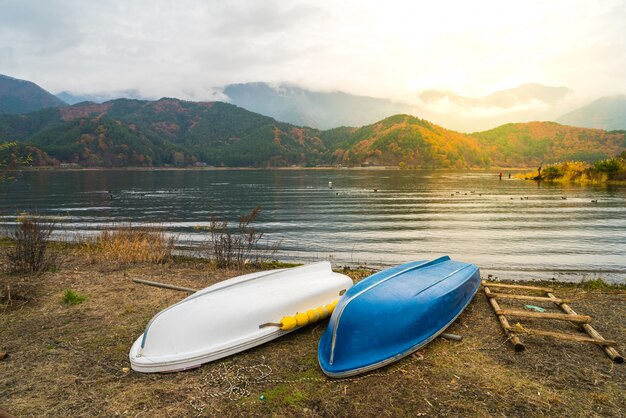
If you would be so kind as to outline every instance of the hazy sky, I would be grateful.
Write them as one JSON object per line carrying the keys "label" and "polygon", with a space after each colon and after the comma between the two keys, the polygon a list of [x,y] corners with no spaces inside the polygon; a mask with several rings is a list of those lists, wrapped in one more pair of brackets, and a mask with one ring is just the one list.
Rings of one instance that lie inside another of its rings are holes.
{"label": "hazy sky", "polygon": [[135,88],[146,97],[171,96],[195,100],[210,99],[214,87],[230,83],[254,81],[289,82],[320,90],[338,90],[374,96],[404,98],[425,89],[448,89],[464,95],[477,96],[529,82],[568,87],[587,97],[626,92],[626,0],[458,1],[365,1],[361,0],[339,1],[121,0],[0,0],[0,73],[30,80],[53,92],[95,93]]}

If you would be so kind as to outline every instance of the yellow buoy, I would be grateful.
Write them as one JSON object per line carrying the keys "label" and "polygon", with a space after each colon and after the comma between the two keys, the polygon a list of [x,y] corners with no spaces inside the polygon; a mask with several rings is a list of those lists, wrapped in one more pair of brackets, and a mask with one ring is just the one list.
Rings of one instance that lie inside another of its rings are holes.
{"label": "yellow buoy", "polygon": [[311,309],[306,312],[310,322],[311,323],[318,321],[320,319],[319,314],[316,309]]}
{"label": "yellow buoy", "polygon": [[337,305],[338,304],[338,300],[336,300],[326,305],[325,306],[329,313],[329,314],[333,314],[332,313]]}
{"label": "yellow buoy", "polygon": [[282,318],[280,323],[281,325],[281,329],[284,330],[290,330],[296,327],[297,323],[296,319],[292,316],[287,316],[283,318]]}
{"label": "yellow buoy", "polygon": [[338,302],[338,299],[332,302],[323,306],[320,306],[314,309],[310,309],[303,313],[298,313],[294,316],[286,316],[281,319],[280,324],[280,328],[283,330],[289,330],[309,324],[327,318],[332,313]]}
{"label": "yellow buoy", "polygon": [[297,326],[303,326],[308,324],[309,322],[309,318],[307,314],[305,313],[297,313],[295,316]]}
{"label": "yellow buoy", "polygon": [[329,315],[329,313],[325,306],[319,306],[321,307],[317,307],[316,310],[318,314],[320,320],[327,318]]}

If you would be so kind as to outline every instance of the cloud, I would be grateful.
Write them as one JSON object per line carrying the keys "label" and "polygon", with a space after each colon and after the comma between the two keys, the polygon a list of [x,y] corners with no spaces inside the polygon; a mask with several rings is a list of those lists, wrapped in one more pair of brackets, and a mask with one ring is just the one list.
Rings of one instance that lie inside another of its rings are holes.
{"label": "cloud", "polygon": [[94,2],[72,0],[25,1],[19,0],[0,0],[0,72],[35,81],[51,91],[69,90],[81,94],[136,89],[145,97],[174,96],[197,100],[210,99],[219,85],[251,81],[290,82],[321,90],[342,90],[357,94],[403,99],[419,90],[432,88],[452,90],[471,97],[533,81],[549,85],[565,85],[585,94],[626,93],[626,1],[608,0],[596,5],[583,0],[530,1],[513,3],[492,0],[424,2],[353,0],[338,2],[327,0],[266,1],[196,0],[114,0]]}
{"label": "cloud", "polygon": [[63,9],[56,8],[53,2],[25,2],[1,0],[0,5],[0,47],[10,49],[18,54],[24,51],[32,54],[45,56],[59,53],[71,48],[80,42],[80,34],[74,26],[70,15],[66,14]]}

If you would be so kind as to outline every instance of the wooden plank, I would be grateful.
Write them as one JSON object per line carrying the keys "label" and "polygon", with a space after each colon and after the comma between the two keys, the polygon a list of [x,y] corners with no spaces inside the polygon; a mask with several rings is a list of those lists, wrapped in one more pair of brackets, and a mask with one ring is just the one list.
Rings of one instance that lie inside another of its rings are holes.
{"label": "wooden plank", "polygon": [[510,284],[496,283],[484,281],[482,281],[482,285],[484,286],[504,288],[517,289],[534,290],[546,292],[552,292],[553,290],[549,288],[534,286],[516,285]]}
{"label": "wooden plank", "polygon": [[554,300],[552,298],[540,296],[522,295],[503,293],[492,293],[487,297],[496,298],[509,299],[522,300],[537,301],[548,302],[563,303],[570,302],[562,299],[558,299]]}
{"label": "wooden plank", "polygon": [[513,326],[509,331],[516,333],[528,334],[529,335],[547,336],[559,339],[572,341],[583,342],[587,342],[607,346],[616,344],[616,341],[586,337],[571,334],[548,331],[541,330],[531,329],[525,327],[519,330]]}
{"label": "wooden plank", "polygon": [[508,321],[504,315],[497,314],[500,309],[500,307],[495,298],[489,297],[491,293],[489,287],[484,287],[484,291],[487,296],[490,303],[494,310],[495,311],[500,323],[509,339],[514,346],[516,352],[522,352],[526,349],[524,345],[516,334],[510,332],[509,330],[511,327]]}
{"label": "wooden plank", "polygon": [[460,335],[447,333],[443,333],[439,335],[439,337],[450,340],[458,341],[462,341],[463,339],[464,338]]}
{"label": "wooden plank", "polygon": [[173,290],[183,291],[191,293],[194,293],[198,291],[198,289],[189,288],[185,287],[162,283],[150,281],[139,279],[133,279],[132,278],[133,282],[150,286],[156,287]]}
{"label": "wooden plank", "polygon": [[[615,362],[620,364],[624,362],[624,358],[614,347],[604,346],[603,349],[609,358]],[[582,324],[583,330],[591,337],[600,340],[605,340],[591,325],[587,324]],[[571,307],[564,303],[559,303],[555,302],[563,311],[570,315],[578,315]],[[554,300],[552,301],[559,300],[551,292],[547,292],[547,296]]]}
{"label": "wooden plank", "polygon": [[501,309],[495,313],[501,315],[508,315],[528,318],[543,319],[549,319],[569,321],[579,323],[586,323],[591,321],[591,317],[584,315],[567,314],[555,313],[544,313],[523,311],[519,310],[505,309]]}

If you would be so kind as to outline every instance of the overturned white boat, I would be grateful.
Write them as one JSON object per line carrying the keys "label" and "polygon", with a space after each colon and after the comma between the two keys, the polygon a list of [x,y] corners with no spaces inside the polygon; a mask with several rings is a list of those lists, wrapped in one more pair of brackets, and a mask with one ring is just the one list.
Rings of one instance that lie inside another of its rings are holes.
{"label": "overturned white boat", "polygon": [[206,288],[195,293],[155,315],[148,324],[144,332],[134,343],[129,354],[131,365],[134,370],[145,373],[178,371],[197,367],[202,364],[240,352],[274,339],[307,324],[329,316],[341,295],[352,286],[352,280],[347,276],[333,272],[328,261],[293,268],[258,272],[229,279]]}

